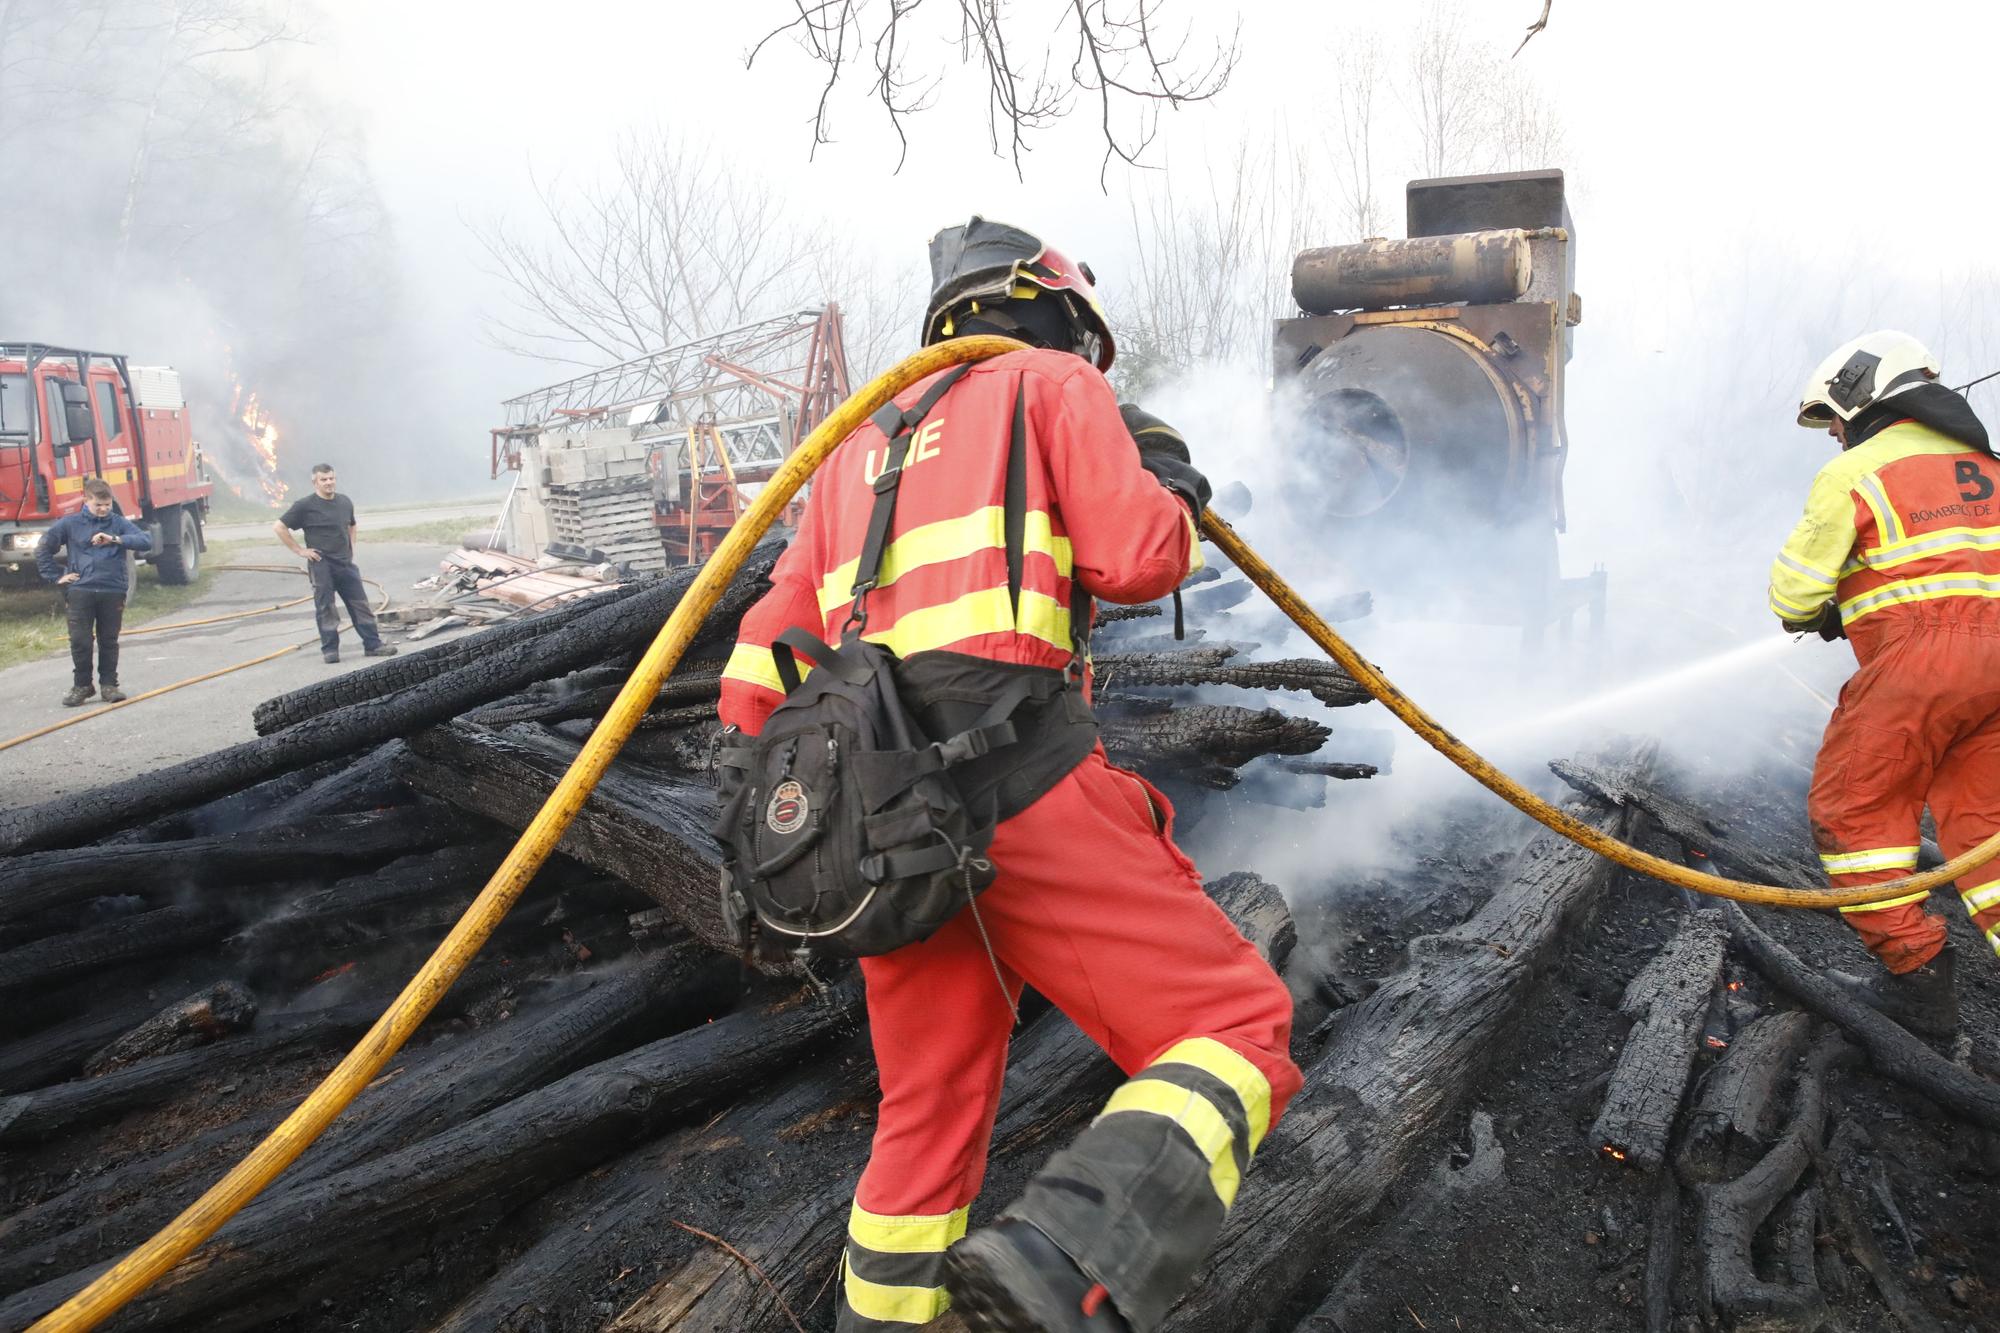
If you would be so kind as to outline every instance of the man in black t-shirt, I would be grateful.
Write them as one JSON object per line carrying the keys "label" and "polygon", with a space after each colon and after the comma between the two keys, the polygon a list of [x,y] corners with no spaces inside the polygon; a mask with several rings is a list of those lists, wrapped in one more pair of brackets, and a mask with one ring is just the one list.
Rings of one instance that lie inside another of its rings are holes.
{"label": "man in black t-shirt", "polygon": [[[354,558],[355,511],[350,498],[337,493],[335,469],[324,462],[312,467],[313,494],[296,500],[273,525],[277,537],[290,551],[307,559],[316,617],[324,660],[331,664],[339,660],[339,617],[335,595],[344,603],[368,657],[395,656],[397,649],[383,643]],[[305,541],[303,548],[292,536],[292,530],[303,530]]]}

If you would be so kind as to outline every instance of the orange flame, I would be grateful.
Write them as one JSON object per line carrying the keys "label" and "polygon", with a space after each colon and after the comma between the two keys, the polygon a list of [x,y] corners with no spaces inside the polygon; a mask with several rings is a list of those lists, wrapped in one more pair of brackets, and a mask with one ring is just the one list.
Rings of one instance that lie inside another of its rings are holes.
{"label": "orange flame", "polygon": [[1618,1148],[1612,1145],[1606,1144],[1603,1149],[1606,1154],[1616,1161],[1623,1162],[1626,1160],[1626,1154]]}
{"label": "orange flame", "polygon": [[1717,1036],[1709,1035],[1705,1039],[1706,1045],[1712,1049],[1725,1049],[1728,1045],[1727,1041]]}
{"label": "orange flame", "polygon": [[234,387],[229,413],[243,431],[243,437],[258,465],[257,481],[267,500],[274,508],[282,506],[289,488],[278,476],[277,446],[281,433],[255,391],[247,391],[239,380]]}

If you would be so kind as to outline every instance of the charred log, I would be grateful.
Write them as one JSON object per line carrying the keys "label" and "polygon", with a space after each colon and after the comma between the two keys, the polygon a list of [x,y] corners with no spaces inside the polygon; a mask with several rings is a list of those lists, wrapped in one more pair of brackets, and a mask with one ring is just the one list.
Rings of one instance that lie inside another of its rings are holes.
{"label": "charred log", "polygon": [[1660,1166],[1693,1069],[1705,1017],[1720,976],[1728,929],[1720,912],[1704,911],[1688,918],[1672,941],[1630,982],[1621,1002],[1620,1013],[1635,1021],[1610,1082],[1605,1102],[1592,1128],[1591,1140],[1600,1150],[1648,1172]]}
{"label": "charred log", "polygon": [[158,1003],[141,998],[101,1013],[85,1013],[25,1037],[15,1038],[13,1020],[1,1032],[9,1039],[0,1049],[0,1094],[47,1086],[78,1074],[89,1057],[110,1041],[150,1018]]}
{"label": "charred log", "polygon": [[1704,1081],[1677,1154],[1676,1170],[1688,1184],[1713,1183],[1740,1175],[1772,1140],[1782,1087],[1804,1046],[1812,1020],[1805,1012],[1790,1010],[1760,1017],[1737,1036],[1726,1055]]}
{"label": "charred log", "polygon": [[1820,887],[1818,860],[1808,845],[1800,855],[1786,856],[1783,849],[1796,839],[1771,836],[1776,831],[1765,828],[1741,831],[1663,791],[1655,780],[1634,781],[1628,776],[1570,760],[1551,762],[1550,771],[1574,788],[1608,803],[1642,810],[1687,851],[1714,860],[1723,871],[1758,882],[1803,888]]}
{"label": "charred log", "polygon": [[[559,845],[562,852],[616,877],[660,903],[699,941],[725,953],[734,952],[715,904],[714,887],[720,855],[707,831],[713,795],[706,784],[632,772],[630,764],[614,764],[600,781]],[[515,829],[527,827],[577,752],[573,744],[528,726],[496,732],[454,722],[412,737],[403,775],[412,785]]]}
{"label": "charred log", "polygon": [[1842,1027],[1863,1048],[1876,1072],[1921,1093],[1951,1113],[1990,1130],[2000,1130],[2000,1087],[1946,1060],[1886,1016],[1846,995],[1752,923],[1742,908],[1728,904],[1733,938],[1767,979],[1818,1014]]}
{"label": "charred log", "polygon": [[1377,776],[1380,771],[1377,766],[1365,763],[1295,761],[1286,761],[1277,765],[1282,771],[1309,776],[1317,776],[1340,780],[1364,780]]}
{"label": "charred log", "polygon": [[516,617],[476,633],[368,665],[264,701],[253,711],[253,725],[262,736],[324,713],[386,697],[448,673],[484,656],[515,649],[536,640],[557,637],[612,605],[656,589],[657,584],[649,580],[616,587],[593,596],[562,604],[537,615]]}
{"label": "charred log", "polygon": [[[380,699],[354,703],[309,718],[272,735],[53,802],[0,813],[0,853],[16,853],[71,844],[175,808],[211,799],[301,766],[364,749],[454,717],[472,707],[511,694],[533,683],[653,638],[697,572],[685,569],[672,571],[634,596],[581,617],[559,634],[541,636],[497,652],[482,653],[461,666]],[[770,542],[753,555],[707,622],[706,634],[727,633],[761,589],[778,547]]]}
{"label": "charred log", "polygon": [[1252,710],[1229,705],[1199,704],[1158,712],[1106,708],[1101,730],[1107,751],[1116,762],[1149,775],[1169,776],[1217,789],[1228,789],[1239,780],[1238,768],[1266,754],[1304,755],[1318,750],[1330,733],[1324,725],[1272,709]]}
{"label": "charred log", "polygon": [[458,908],[497,868],[514,838],[497,835],[400,858],[366,874],[342,879],[327,887],[302,893],[228,937],[228,952],[261,972],[269,970],[292,948],[305,942],[335,938],[397,909],[418,902],[446,903]]}
{"label": "charred log", "polygon": [[0,1004],[8,1003],[10,995],[52,982],[93,974],[104,974],[124,964],[176,955],[192,947],[222,939],[235,920],[228,912],[209,906],[182,907],[174,906],[131,915],[69,933],[34,941],[0,954]]}
{"label": "charred log", "polygon": [[1095,663],[1096,679],[1105,687],[1227,685],[1266,691],[1305,691],[1332,708],[1368,702],[1372,696],[1335,663],[1302,659],[1251,662],[1237,661],[1235,648],[1215,644],[1182,652],[1128,653],[1100,656]]}
{"label": "charred log", "polygon": [[147,1059],[96,1078],[65,1083],[0,1099],[0,1146],[45,1140],[125,1111],[167,1100],[198,1079],[231,1071],[282,1052],[343,1042],[366,1031],[380,1012],[379,1004],[350,1004],[267,1021],[262,1030],[192,1050]]}
{"label": "charred log", "polygon": [[[550,723],[581,718],[600,719],[624,687],[621,679],[569,691],[553,690],[501,700],[468,713],[464,720],[493,728],[521,722]],[[649,715],[715,700],[719,697],[722,663],[714,660],[687,664],[668,678],[649,708]]]}
{"label": "charred log", "polygon": [[[1611,864],[1551,833],[1539,833],[1516,859],[1501,889],[1476,915],[1448,933],[1413,940],[1407,965],[1364,1000],[1331,1018],[1327,1046],[1248,1177],[1205,1271],[1219,1276],[1198,1281],[1162,1327],[1187,1331],[1254,1327],[1271,1305],[1297,1296],[1319,1258],[1315,1246],[1272,1244],[1273,1236],[1323,1236],[1357,1224],[1370,1214],[1409,1165],[1439,1118],[1457,1110],[1477,1087],[1560,940],[1572,935],[1611,878]],[[1634,820],[1624,812],[1600,813],[1576,804],[1571,811],[1618,837],[1630,837]]]}
{"label": "charred log", "polygon": [[193,1049],[247,1028],[254,1022],[259,1006],[255,996],[241,984],[225,980],[176,1002],[143,1023],[125,1033],[84,1062],[85,1075],[93,1078],[149,1057]]}
{"label": "charred log", "polygon": [[[735,1014],[593,1065],[398,1152],[317,1179],[281,1184],[245,1208],[204,1252],[171,1271],[129,1308],[138,1322],[156,1324],[199,1318],[204,1329],[247,1329],[299,1308],[319,1295],[318,1282],[334,1284],[398,1248],[411,1231],[440,1229],[503,1213],[698,1109],[716,1104],[773,1075],[854,1025],[860,1010],[858,987],[837,987],[832,1001]],[[0,1327],[24,1326],[94,1278],[95,1268],[52,1279],[0,1303]]]}
{"label": "charred log", "polygon": [[1503,1183],[1505,1175],[1505,1152],[1496,1137],[1490,1115],[1476,1111],[1470,1120],[1468,1158],[1462,1165],[1440,1161],[1417,1189],[1417,1195],[1378,1230],[1315,1311],[1300,1324],[1294,1333],[1326,1333],[1390,1327],[1402,1311],[1380,1282],[1382,1271],[1395,1269],[1408,1255],[1432,1252],[1434,1231],[1480,1193]]}
{"label": "charred log", "polygon": [[[1704,1308],[1727,1326],[1812,1333],[1825,1321],[1825,1301],[1812,1270],[1809,1220],[1795,1217],[1787,1229],[1794,1243],[1785,1247],[1791,1282],[1770,1281],[1758,1275],[1752,1250],[1755,1234],[1790,1193],[1821,1148],[1825,1131],[1827,1082],[1834,1067],[1852,1056],[1852,1049],[1835,1034],[1815,1044],[1796,1086],[1792,1121],[1765,1159],[1733,1182],[1702,1188],[1699,1238],[1703,1267],[1702,1296]],[[1796,1234],[1798,1226],[1806,1227],[1803,1273],[1798,1262]]]}
{"label": "charred log", "polygon": [[153,844],[126,844],[46,851],[14,857],[0,865],[0,919],[14,919],[107,894],[178,895],[191,888],[301,878],[378,862],[459,841],[475,826],[448,805],[424,804],[378,813],[339,815],[288,829],[261,829]]}

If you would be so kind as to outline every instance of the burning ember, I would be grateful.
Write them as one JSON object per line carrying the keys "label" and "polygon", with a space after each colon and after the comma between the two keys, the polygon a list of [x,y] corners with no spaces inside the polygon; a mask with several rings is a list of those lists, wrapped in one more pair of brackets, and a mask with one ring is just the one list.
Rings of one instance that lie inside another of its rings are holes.
{"label": "burning ember", "polygon": [[1602,1150],[1605,1154],[1615,1161],[1622,1162],[1626,1161],[1626,1154],[1618,1148],[1612,1145],[1606,1144]]}
{"label": "burning ember", "polygon": [[355,966],[355,961],[349,961],[328,969],[314,978],[312,984],[317,985],[350,972]]}
{"label": "burning ember", "polygon": [[1739,980],[1733,980],[1727,983],[1727,989],[1732,992],[1740,991],[1743,983]]}
{"label": "burning ember", "polygon": [[289,488],[278,476],[277,444],[280,432],[254,391],[247,391],[239,380],[234,385],[229,414],[242,430],[244,440],[257,463],[257,479],[266,499],[274,508],[283,505]]}
{"label": "burning ember", "polygon": [[1709,1033],[1704,1039],[1708,1048],[1717,1050],[1726,1049],[1729,1043],[1723,1038]]}

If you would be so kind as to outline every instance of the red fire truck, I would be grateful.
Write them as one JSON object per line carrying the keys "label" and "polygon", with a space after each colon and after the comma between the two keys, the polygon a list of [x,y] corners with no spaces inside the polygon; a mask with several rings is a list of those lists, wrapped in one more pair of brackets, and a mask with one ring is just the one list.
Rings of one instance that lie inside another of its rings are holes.
{"label": "red fire truck", "polygon": [[153,552],[148,558],[165,584],[187,584],[197,575],[212,484],[192,435],[178,372],[168,367],[131,366],[125,356],[38,344],[0,341],[0,576],[12,581],[36,580],[35,548],[43,532],[57,519],[81,507],[83,482],[94,475],[111,484],[119,509],[153,536]]}

